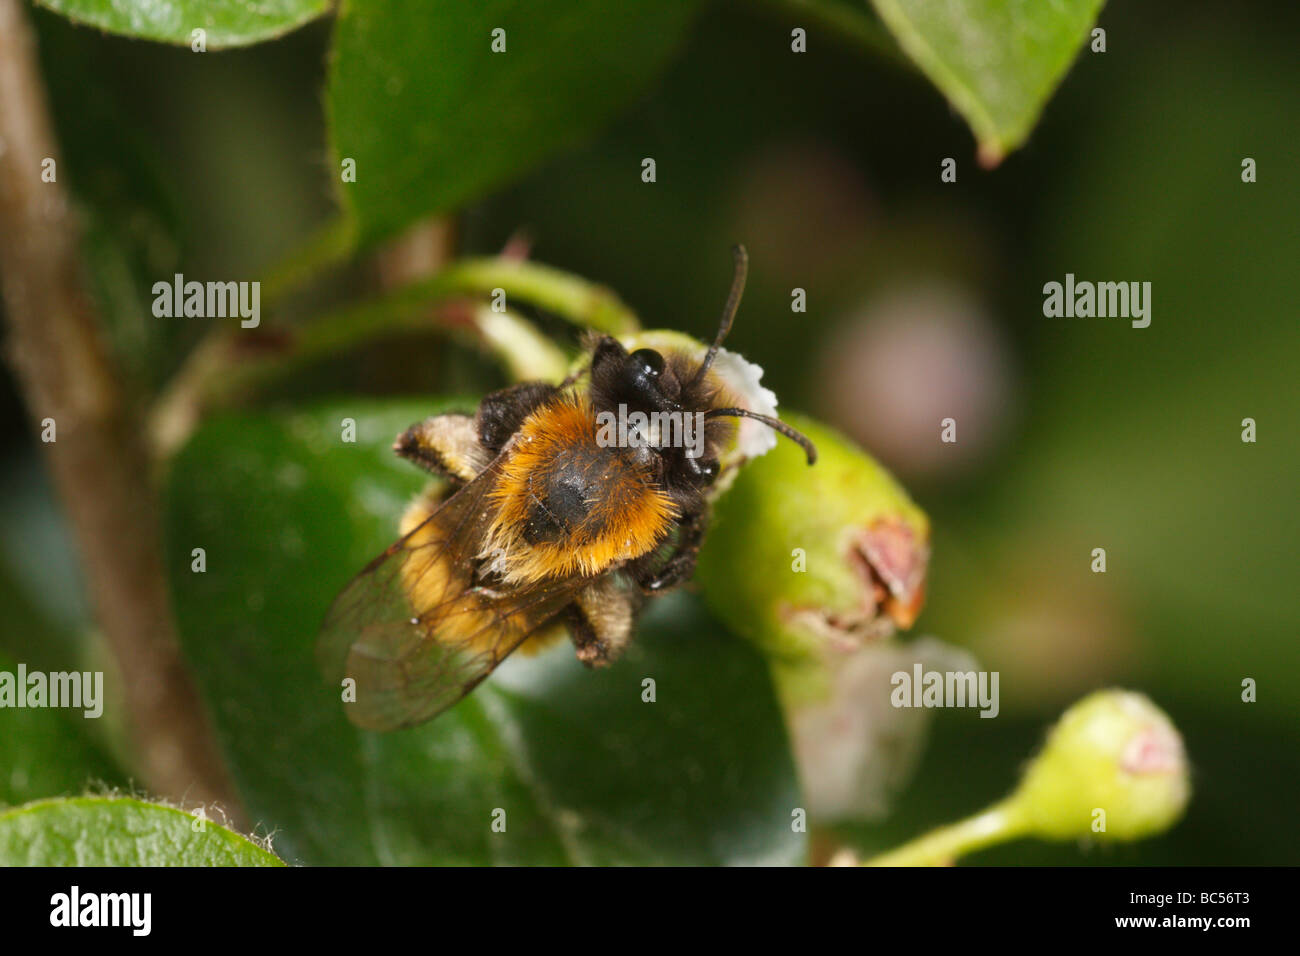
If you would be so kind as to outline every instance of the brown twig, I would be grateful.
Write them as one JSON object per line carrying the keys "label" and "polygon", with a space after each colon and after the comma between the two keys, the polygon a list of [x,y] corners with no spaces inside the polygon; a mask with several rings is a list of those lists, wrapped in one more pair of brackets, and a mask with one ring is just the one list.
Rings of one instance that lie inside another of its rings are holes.
{"label": "brown twig", "polygon": [[217,802],[233,810],[232,794],[197,696],[179,656],[165,579],[156,500],[138,421],[100,331],[95,306],[86,291],[79,251],[79,229],[62,183],[42,181],[42,161],[53,158],[56,174],[61,171],[32,33],[19,0],[0,0],[0,269],[9,328],[7,351],[33,421],[54,420],[57,440],[45,444],[48,466],[69,518],[100,625],[124,675],[128,712],[142,772],[150,789],[188,805]]}

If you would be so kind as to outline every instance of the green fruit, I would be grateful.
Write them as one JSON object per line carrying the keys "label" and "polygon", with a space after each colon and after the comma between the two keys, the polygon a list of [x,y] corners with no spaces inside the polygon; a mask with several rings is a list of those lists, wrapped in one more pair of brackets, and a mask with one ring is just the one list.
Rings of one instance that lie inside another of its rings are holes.
{"label": "green fruit", "polygon": [[1030,765],[1011,801],[1032,833],[1052,840],[1091,837],[1101,840],[1135,840],[1163,832],[1180,819],[1191,794],[1188,767],[1181,737],[1167,716],[1142,693],[1111,690],[1093,693],[1069,709],[1050,732],[1043,750]]}
{"label": "green fruit", "polygon": [[839,433],[804,416],[787,414],[781,418],[808,436],[818,448],[818,461],[810,468],[800,447],[782,438],[775,448],[741,468],[732,485],[715,503],[710,532],[700,555],[696,578],[711,609],[733,630],[755,642],[775,664],[790,702],[827,693],[826,681],[817,677],[831,651],[849,651],[912,624],[922,605],[929,552],[929,521],[896,481],[879,464]]}

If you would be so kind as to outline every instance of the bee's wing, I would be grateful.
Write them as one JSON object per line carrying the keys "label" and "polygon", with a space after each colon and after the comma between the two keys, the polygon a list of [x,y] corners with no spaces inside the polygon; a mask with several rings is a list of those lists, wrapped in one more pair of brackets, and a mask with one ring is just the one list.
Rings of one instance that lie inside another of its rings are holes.
{"label": "bee's wing", "polygon": [[579,578],[560,579],[513,590],[476,587],[470,576],[491,518],[486,498],[497,470],[495,462],[363,570],[337,598],[325,621],[317,647],[318,662],[327,679],[339,688],[346,677],[355,679],[356,701],[344,704],[351,722],[366,729],[388,730],[412,726],[436,716],[470,691],[525,639],[570,602],[583,583]]}

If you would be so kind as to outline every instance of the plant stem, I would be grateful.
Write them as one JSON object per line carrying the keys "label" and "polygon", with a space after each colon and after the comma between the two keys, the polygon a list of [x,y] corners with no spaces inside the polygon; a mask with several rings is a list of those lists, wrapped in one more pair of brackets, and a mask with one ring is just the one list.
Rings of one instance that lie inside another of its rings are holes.
{"label": "plant stem", "polygon": [[866,866],[934,866],[951,865],[962,855],[1021,836],[1027,831],[1026,820],[1012,800],[1008,798],[975,815],[953,824],[939,828],[905,845],[866,861]]}
{"label": "plant stem", "polygon": [[510,311],[496,312],[484,303],[475,306],[474,325],[487,346],[501,359],[513,381],[562,381],[567,374],[570,362],[567,354],[524,318]]}
{"label": "plant stem", "polygon": [[431,281],[455,292],[489,295],[499,287],[510,298],[517,297],[577,325],[616,336],[628,334],[641,328],[637,317],[610,289],[569,273],[530,261],[491,257],[461,259]]}
{"label": "plant stem", "polygon": [[[133,744],[147,785],[154,791],[187,804],[217,802],[238,813],[205,717],[178,651],[165,576],[156,501],[136,413],[126,399],[120,374],[107,349],[94,302],[85,287],[79,229],[58,173],[62,171],[31,32],[20,0],[0,0],[0,265],[9,329],[9,357],[36,431],[56,430],[42,448],[79,550],[99,624],[119,664],[125,684]],[[56,181],[44,182],[42,174],[44,161],[53,159]]]}
{"label": "plant stem", "polygon": [[355,248],[355,230],[352,220],[344,215],[338,215],[319,229],[301,246],[275,266],[261,281],[261,296],[263,308],[270,309],[291,291],[305,284],[328,268],[347,259]]}
{"label": "plant stem", "polygon": [[567,366],[559,349],[550,346],[530,323],[512,312],[496,312],[473,305],[468,311],[451,307],[438,311],[436,304],[459,298],[492,296],[496,289],[504,290],[507,301],[531,302],[576,324],[613,334],[626,334],[640,327],[634,314],[611,291],[573,275],[533,262],[495,258],[461,259],[431,277],[365,303],[349,306],[284,332],[252,333],[240,329],[215,333],[197,347],[154,406],[149,429],[156,457],[164,459],[181,446],[207,409],[250,394],[251,390],[309,363],[389,335],[440,328],[467,333],[500,357],[514,378],[564,377],[538,373]]}

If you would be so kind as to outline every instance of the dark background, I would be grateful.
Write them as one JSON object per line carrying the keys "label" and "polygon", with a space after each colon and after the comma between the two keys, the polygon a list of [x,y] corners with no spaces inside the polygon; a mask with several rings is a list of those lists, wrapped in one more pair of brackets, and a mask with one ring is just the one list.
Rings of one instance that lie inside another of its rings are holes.
{"label": "dark background", "polygon": [[[879,849],[980,807],[1003,794],[1055,715],[1092,688],[1114,685],[1146,691],[1182,729],[1194,768],[1194,797],[1185,821],[1163,838],[1110,848],[1015,843],[971,858],[993,863],[1296,863],[1295,794],[1300,771],[1300,654],[1296,649],[1297,326],[1296,299],[1300,85],[1295,4],[1116,2],[1102,12],[1109,52],[1081,54],[1027,145],[992,172],[979,170],[967,128],[919,74],[813,29],[807,57],[783,55],[789,26],[760,4],[714,4],[664,78],[592,143],[564,154],[461,216],[461,250],[492,254],[521,229],[533,239],[533,257],[614,287],[648,324],[710,335],[730,277],[729,244],[748,243],[752,278],[731,345],[762,366],[783,403],[833,421],[894,469],[934,522],[929,604],[916,629],[969,649],[1002,679],[1002,716],[990,722],[969,711],[941,714],[917,776],[888,820],[856,829],[855,843]],[[85,207],[94,276],[142,395],[166,380],[202,329],[150,320],[148,286],[160,274],[259,275],[334,212],[320,97],[329,23],[248,50],[204,55],[100,35],[35,12],[67,173]],[[70,552],[13,382],[0,371],[0,587],[63,633],[76,633],[87,620]],[[495,384],[489,363],[435,339],[329,362],[291,385],[297,390],[413,394]],[[1152,326],[1133,330],[1124,319],[1044,319],[1041,287],[1069,272],[1081,279],[1152,281]],[[950,414],[960,419],[958,446],[937,446],[938,420]],[[648,188],[638,177],[642,156],[656,157],[659,182]],[[808,290],[808,315],[790,316],[790,289]],[[1107,548],[1107,574],[1089,572],[1092,548]],[[942,158],[957,159],[958,183],[940,183]],[[1258,183],[1240,182],[1244,156],[1258,161]],[[1242,418],[1257,420],[1258,443],[1240,442]],[[1241,702],[1241,680],[1258,681],[1258,703]]]}

